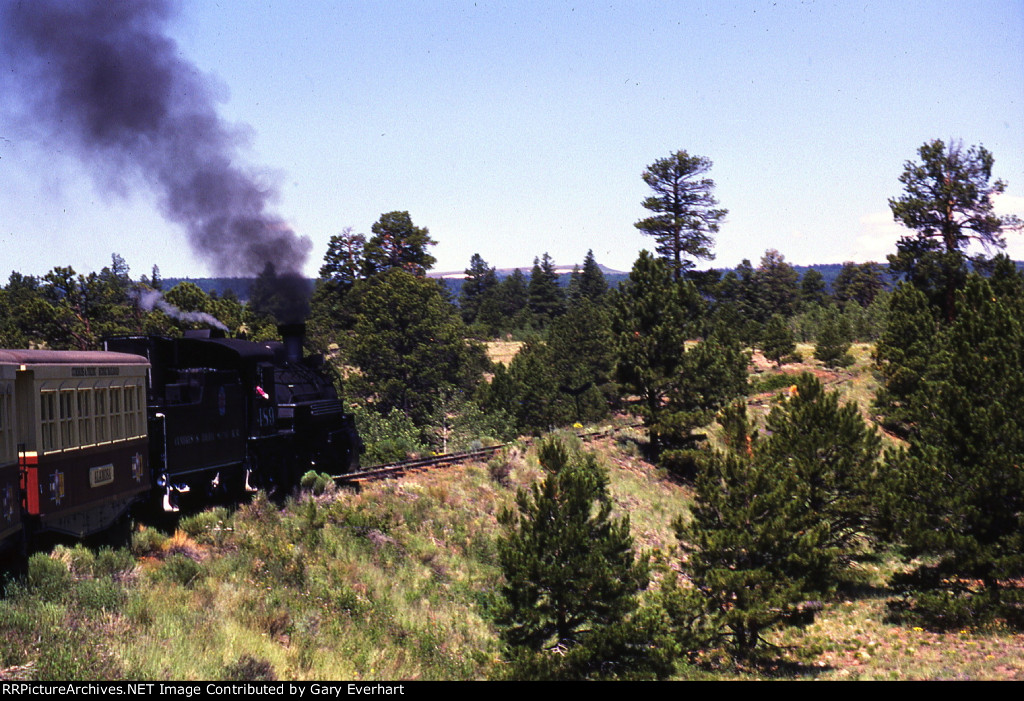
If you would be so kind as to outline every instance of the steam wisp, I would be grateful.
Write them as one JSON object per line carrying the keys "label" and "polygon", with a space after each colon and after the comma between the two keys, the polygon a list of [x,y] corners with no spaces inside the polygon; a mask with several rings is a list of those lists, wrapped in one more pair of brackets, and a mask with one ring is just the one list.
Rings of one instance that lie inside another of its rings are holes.
{"label": "steam wisp", "polygon": [[174,319],[190,323],[206,324],[227,332],[229,328],[209,313],[197,311],[187,312],[166,301],[160,291],[142,288],[136,288],[130,293],[140,309],[147,312],[156,309]]}

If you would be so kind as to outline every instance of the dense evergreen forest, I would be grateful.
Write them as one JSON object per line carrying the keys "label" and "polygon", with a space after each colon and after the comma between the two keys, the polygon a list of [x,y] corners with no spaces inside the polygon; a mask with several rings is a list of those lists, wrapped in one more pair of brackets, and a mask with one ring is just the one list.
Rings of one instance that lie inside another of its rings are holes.
{"label": "dense evergreen forest", "polygon": [[[499,517],[506,533],[494,548],[504,583],[490,610],[505,647],[502,678],[665,678],[677,662],[714,647],[745,664],[764,664],[784,653],[764,643],[769,630],[812,623],[820,606],[850,585],[855,565],[894,551],[904,564],[892,582],[888,616],[903,625],[945,629],[1024,626],[1024,421],[1016,410],[1024,391],[1024,276],[1004,254],[968,256],[972,241],[996,252],[1021,221],[993,214],[991,200],[1005,185],[991,179],[992,157],[985,149],[933,141],[904,166],[902,194],[889,201],[894,217],[908,228],[888,262],[845,263],[827,277],[817,267],[795,268],[775,249],[730,271],[696,270],[697,261],[708,259],[725,212],[715,199],[710,160],[681,151],[653,163],[643,175],[653,194],[642,203],[652,214],[635,225],[656,240],[655,252],[642,251],[626,278],[611,286],[591,252],[562,285],[551,257],[539,251],[531,270],[503,276],[477,254],[469,262],[457,292],[427,274],[435,264],[430,233],[401,211],[384,213],[368,235],[346,231],[332,238],[309,296],[307,350],[324,355],[358,421],[370,464],[603,421],[618,413],[643,419],[645,457],[694,490],[691,517],[677,520],[675,564],[655,576],[647,554],[635,550],[628,517],[612,515],[605,471],[589,453],[557,437],[543,440],[537,454],[546,475]],[[206,292],[190,280],[169,284],[157,270],[136,279],[116,253],[109,267],[86,275],[59,266],[40,278],[13,273],[0,293],[0,346],[93,349],[108,334],[180,332],[213,323],[250,338],[272,338],[291,306],[271,265],[245,290]],[[802,360],[796,344],[812,344],[814,358],[828,368],[849,366],[852,342],[874,343],[874,370],[882,389],[869,413],[843,402],[812,375],[785,375],[785,385],[751,388],[748,368],[754,351],[779,368]],[[763,419],[750,415],[745,399],[752,390],[785,390]],[[490,361],[484,344],[500,339],[522,344],[508,363]]]}

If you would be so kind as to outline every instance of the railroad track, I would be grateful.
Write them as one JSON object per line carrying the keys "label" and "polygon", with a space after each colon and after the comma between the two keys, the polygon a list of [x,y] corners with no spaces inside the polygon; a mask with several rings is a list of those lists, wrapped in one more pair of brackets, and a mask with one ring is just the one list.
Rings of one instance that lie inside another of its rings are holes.
{"label": "railroad track", "polygon": [[[400,477],[411,472],[417,472],[475,461],[487,460],[505,449],[514,445],[528,445],[533,442],[533,438],[527,438],[515,443],[508,443],[467,451],[406,460],[372,467],[367,469],[332,477],[336,484],[343,485],[360,484],[384,479]],[[586,442],[611,435],[620,430],[642,427],[642,422],[635,422],[624,426],[610,427],[594,431],[577,432],[577,436]]]}

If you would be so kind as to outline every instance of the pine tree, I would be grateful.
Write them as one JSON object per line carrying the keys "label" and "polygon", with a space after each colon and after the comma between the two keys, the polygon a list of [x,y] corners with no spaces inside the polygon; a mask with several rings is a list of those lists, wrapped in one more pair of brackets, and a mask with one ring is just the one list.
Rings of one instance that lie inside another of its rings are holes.
{"label": "pine tree", "polygon": [[696,502],[690,521],[676,521],[676,532],[687,558],[683,564],[684,571],[705,602],[712,624],[742,657],[750,655],[762,640],[763,633],[780,624],[801,622],[801,605],[812,595],[806,577],[809,569],[822,566],[829,555],[824,548],[826,532],[822,525],[808,527],[806,509],[792,497],[799,487],[792,471],[779,470],[775,463],[759,464],[746,455],[716,453],[702,465],[695,479]]}
{"label": "pine tree", "polygon": [[688,332],[691,328],[692,308],[697,306],[696,293],[685,283],[676,285],[671,270],[664,261],[654,258],[646,251],[642,251],[630,274],[629,281],[621,284],[613,300],[613,330],[616,337],[617,379],[632,393],[640,397],[639,411],[650,433],[652,451],[656,455],[661,447],[661,418],[678,377]]}
{"label": "pine tree", "polygon": [[581,297],[595,303],[601,303],[608,291],[608,285],[603,273],[597,263],[592,250],[588,250],[581,272],[579,287]]}
{"label": "pine tree", "polygon": [[559,287],[557,274],[554,263],[548,254],[544,253],[541,259],[535,258],[528,286],[529,309],[542,326],[546,326],[552,320],[565,311],[565,298],[563,290]]}
{"label": "pine tree", "polygon": [[809,268],[803,275],[800,282],[800,298],[803,306],[816,305],[823,306],[829,304],[829,298],[827,292],[827,285],[822,274],[814,268]]}
{"label": "pine tree", "polygon": [[875,479],[881,452],[881,440],[877,432],[865,422],[856,403],[840,405],[838,392],[826,392],[820,381],[807,372],[796,379],[792,396],[772,409],[766,421],[766,438],[758,442],[754,450],[757,460],[762,463],[774,463],[795,475],[798,489],[794,494],[809,509],[808,519],[826,524],[823,546],[832,550],[833,555],[826,569],[809,572],[808,582],[822,593],[832,587],[843,569],[850,563],[857,539],[863,537],[871,525],[874,512]]}
{"label": "pine tree", "polygon": [[498,303],[497,307],[503,324],[503,330],[507,331],[523,326],[529,314],[528,305],[529,301],[528,290],[528,280],[521,270],[517,268],[512,273],[499,283],[497,294]]}
{"label": "pine tree", "polygon": [[495,269],[487,264],[479,254],[472,254],[470,265],[465,271],[465,277],[461,287],[461,292],[459,302],[463,320],[468,324],[474,323],[480,315],[482,305],[487,298],[494,296],[498,281]]}
{"label": "pine tree", "polygon": [[886,429],[906,437],[914,420],[911,400],[919,391],[929,364],[937,348],[938,323],[924,293],[908,283],[900,283],[889,300],[885,330],[877,343],[874,356],[875,366],[882,380],[882,387],[877,394],[875,404],[883,416]]}
{"label": "pine tree", "polygon": [[427,250],[437,242],[430,238],[428,228],[414,226],[408,211],[393,211],[382,215],[371,227],[372,235],[366,243],[363,252],[364,275],[369,277],[393,268],[401,269],[416,276],[423,277],[437,260]]}
{"label": "pine tree", "polygon": [[852,342],[852,332],[846,319],[833,308],[828,311],[819,331],[814,354],[815,358],[821,361],[829,368],[846,367],[854,363],[854,359],[848,352]]}
{"label": "pine tree", "polygon": [[453,306],[444,300],[436,281],[415,276],[401,269],[393,268],[358,284],[352,294],[358,298],[358,309],[349,359],[362,371],[353,379],[352,386],[373,401],[382,413],[397,407],[421,424],[431,415],[442,392],[460,389],[470,390],[481,380],[486,358],[479,344],[467,343],[465,327]]}
{"label": "pine tree", "polygon": [[669,670],[649,636],[652,631],[637,628],[638,593],[648,586],[647,564],[635,558],[628,517],[613,519],[607,476],[594,455],[566,445],[559,436],[541,442],[537,458],[549,473],[543,482],[528,491],[519,490],[516,511],[506,510],[499,516],[508,533],[499,541],[498,556],[505,579],[502,592],[504,602],[497,617],[503,639],[510,648],[513,665],[509,677],[584,678],[663,675]]}
{"label": "pine tree", "polygon": [[754,316],[761,323],[766,323],[774,313],[788,318],[796,312],[800,297],[799,275],[796,271],[777,250],[769,248],[761,258],[758,268],[753,272],[751,280],[752,284],[751,288]]}
{"label": "pine tree", "polygon": [[778,625],[802,625],[813,621],[815,607],[808,602],[833,590],[852,558],[855,540],[864,532],[873,494],[872,484],[880,448],[880,437],[866,426],[855,404],[839,406],[837,393],[825,393],[819,381],[806,373],[797,380],[796,394],[769,414],[765,438],[750,435],[744,404],[737,403],[721,413],[730,452],[713,454],[695,477],[697,501],[692,520],[676,522],[677,534],[688,557],[683,567],[705,599],[713,624],[741,656],[755,652],[764,632]]}
{"label": "pine tree", "polygon": [[897,242],[897,253],[889,256],[890,269],[923,291],[933,305],[939,307],[947,324],[953,319],[956,290],[962,287],[967,277],[966,249],[972,241],[982,244],[986,252],[1005,247],[1004,229],[1021,229],[1022,223],[1016,215],[995,215],[993,197],[1005,191],[1006,183],[998,179],[991,181],[994,156],[982,146],[965,148],[958,140],[948,144],[936,139],[918,148],[921,163],[907,161],[899,180],[904,186],[903,195],[888,201],[895,220],[916,232]]}
{"label": "pine tree", "polygon": [[854,301],[862,307],[868,307],[876,296],[886,287],[881,266],[874,262],[868,262],[861,264],[847,262],[844,263],[833,284],[834,298],[840,302]]}
{"label": "pine tree", "polygon": [[515,419],[518,430],[527,433],[540,434],[556,427],[566,425],[572,421],[573,407],[559,391],[559,385],[555,369],[556,358],[549,345],[539,340],[534,340],[527,343],[514,357],[508,369],[508,376],[513,402],[505,408]]}
{"label": "pine tree", "polygon": [[553,355],[555,380],[558,392],[563,402],[571,406],[574,421],[583,423],[597,421],[608,415],[609,401],[614,393],[611,383],[614,361],[610,321],[604,308],[583,297],[562,316],[555,320],[549,329],[548,342]]}
{"label": "pine tree", "polygon": [[1024,592],[1018,583],[1024,575],[1024,420],[1019,413],[1020,396],[1024,396],[1024,305],[1019,297],[998,297],[987,281],[973,274],[957,297],[954,322],[937,334],[934,352],[906,407],[913,426],[908,450],[891,454],[887,462],[886,521],[913,553],[930,555],[935,563],[920,567],[903,583],[905,598],[901,605],[942,627],[981,624],[997,615],[1015,626],[1024,625]]}
{"label": "pine tree", "polygon": [[612,300],[613,320],[617,359],[616,376],[626,389],[640,398],[638,409],[649,431],[652,452],[656,458],[665,447],[685,449],[691,446],[693,429],[707,424],[724,404],[745,390],[747,358],[733,342],[711,337],[687,348],[686,340],[697,335],[705,304],[689,280],[675,281],[668,263],[643,251],[634,265],[629,281],[620,286]]}
{"label": "pine tree", "polygon": [[772,316],[762,331],[761,348],[766,358],[776,363],[779,368],[784,358],[793,354],[796,349],[793,333],[783,317],[777,314]]}
{"label": "pine tree", "polygon": [[704,176],[711,170],[712,162],[708,158],[690,155],[685,151],[679,151],[666,158],[657,160],[646,169],[642,177],[654,194],[643,201],[643,206],[656,214],[635,223],[636,228],[657,240],[656,252],[669,263],[675,280],[679,280],[694,264],[694,259],[713,259],[711,248],[721,222],[728,210],[716,208],[719,202],[713,197],[714,181]]}

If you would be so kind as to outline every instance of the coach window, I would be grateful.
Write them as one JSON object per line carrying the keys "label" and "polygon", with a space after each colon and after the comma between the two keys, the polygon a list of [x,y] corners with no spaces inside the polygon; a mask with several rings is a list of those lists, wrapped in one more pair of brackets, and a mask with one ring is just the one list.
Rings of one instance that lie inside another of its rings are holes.
{"label": "coach window", "polygon": [[104,443],[110,440],[110,436],[106,431],[106,422],[108,422],[108,417],[106,417],[106,387],[99,387],[93,391],[93,414],[96,419],[95,423],[96,429],[96,443]]}
{"label": "coach window", "polygon": [[61,447],[68,448],[76,445],[74,421],[75,390],[61,390],[59,393],[59,409],[60,439]]}
{"label": "coach window", "polygon": [[108,427],[107,400],[108,388],[97,388],[94,392],[94,409],[95,423],[96,443],[102,443],[109,441]]}
{"label": "coach window", "polygon": [[123,417],[121,412],[122,400],[122,387],[112,387],[110,390],[110,396],[111,440],[118,440],[124,438],[123,425]]}
{"label": "coach window", "polygon": [[92,398],[93,390],[89,389],[79,389],[77,393],[78,445],[89,445],[93,443],[93,435]]}
{"label": "coach window", "polygon": [[135,410],[136,406],[135,397],[135,386],[126,386],[124,389],[124,401],[125,423],[126,430],[125,437],[129,438],[136,435],[136,421]]}
{"label": "coach window", "polygon": [[42,446],[43,453],[55,450],[59,448],[57,441],[57,392],[52,390],[42,390],[40,398],[41,402],[40,423]]}

